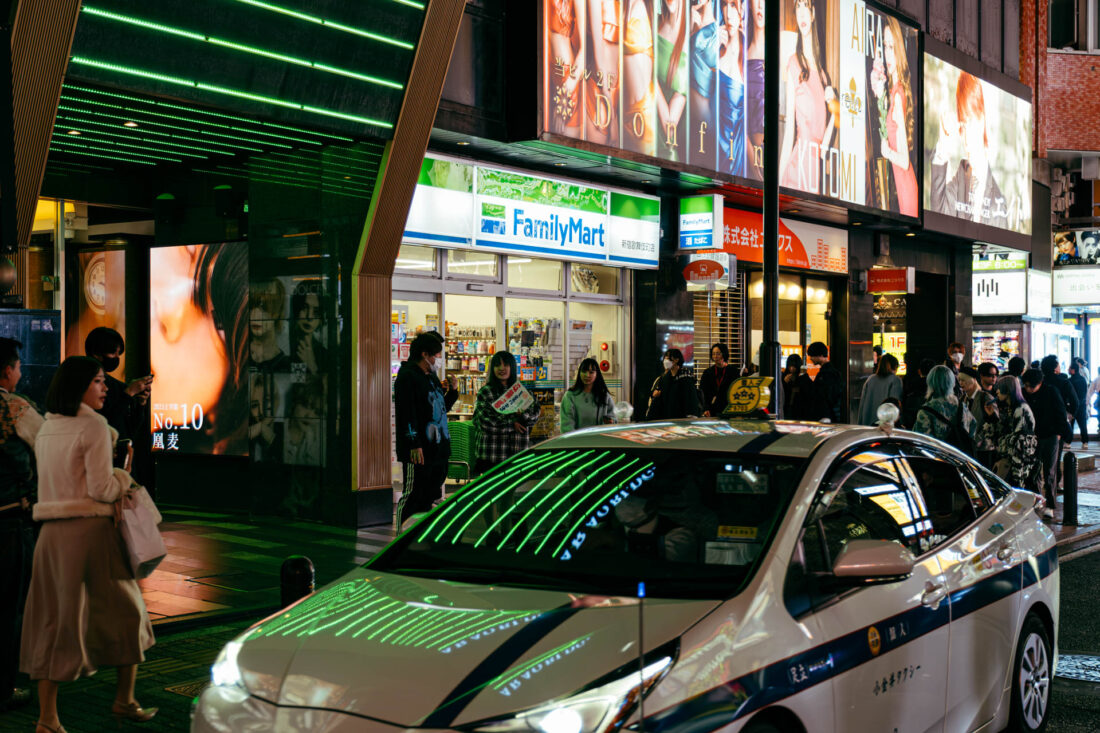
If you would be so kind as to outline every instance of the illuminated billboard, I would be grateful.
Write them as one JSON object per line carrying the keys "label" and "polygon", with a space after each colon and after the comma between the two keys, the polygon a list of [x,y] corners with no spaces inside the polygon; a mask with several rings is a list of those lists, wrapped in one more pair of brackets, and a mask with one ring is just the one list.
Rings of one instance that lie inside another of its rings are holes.
{"label": "illuminated billboard", "polygon": [[[548,139],[566,138],[654,159],[653,164],[719,173],[742,179],[762,181],[764,120],[764,0],[543,0],[542,128]],[[915,92],[918,55],[918,29],[860,0],[782,0],[780,146],[780,178],[782,186],[810,195],[912,217],[920,214]]]}

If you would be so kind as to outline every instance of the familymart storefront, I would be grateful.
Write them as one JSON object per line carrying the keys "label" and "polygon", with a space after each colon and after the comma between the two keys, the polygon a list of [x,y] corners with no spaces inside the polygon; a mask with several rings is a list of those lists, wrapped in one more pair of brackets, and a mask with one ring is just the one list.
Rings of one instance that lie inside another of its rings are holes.
{"label": "familymart storefront", "polygon": [[656,197],[430,154],[424,161],[395,267],[391,319],[391,379],[408,353],[408,345],[418,333],[432,329],[445,336],[445,373],[457,376],[461,396],[449,418],[453,420],[470,419],[492,353],[504,349],[516,355],[521,379],[543,403],[546,418],[535,427],[535,437],[549,437],[558,429],[554,411],[584,358],[591,356],[598,361],[615,400],[627,398],[631,390],[632,270],[658,268],[659,201]]}

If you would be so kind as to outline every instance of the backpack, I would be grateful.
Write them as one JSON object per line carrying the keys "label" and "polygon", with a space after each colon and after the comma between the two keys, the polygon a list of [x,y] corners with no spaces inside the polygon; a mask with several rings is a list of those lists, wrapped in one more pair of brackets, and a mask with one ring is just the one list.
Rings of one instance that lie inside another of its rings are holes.
{"label": "backpack", "polygon": [[928,413],[947,426],[947,433],[942,440],[967,455],[973,456],[975,451],[974,439],[964,427],[962,419],[963,410],[968,409],[964,403],[960,400],[953,418],[949,420],[936,410],[923,405],[920,410]]}

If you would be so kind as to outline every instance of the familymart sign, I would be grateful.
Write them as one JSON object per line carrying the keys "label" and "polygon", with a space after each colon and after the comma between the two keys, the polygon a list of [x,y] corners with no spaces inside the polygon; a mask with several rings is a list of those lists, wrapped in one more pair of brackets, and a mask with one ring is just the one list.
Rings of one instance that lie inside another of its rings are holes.
{"label": "familymart sign", "polygon": [[658,198],[482,166],[450,158],[430,156],[424,159],[402,240],[410,243],[528,255],[565,260],[599,262],[638,268],[657,268],[660,211]]}

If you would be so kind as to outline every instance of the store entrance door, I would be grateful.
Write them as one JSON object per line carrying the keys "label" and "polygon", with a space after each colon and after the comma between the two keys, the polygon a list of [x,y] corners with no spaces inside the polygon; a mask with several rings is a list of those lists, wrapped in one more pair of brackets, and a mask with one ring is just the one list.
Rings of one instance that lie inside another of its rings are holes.
{"label": "store entrance door", "polygon": [[930,358],[937,363],[942,363],[946,356],[946,350],[949,342],[948,289],[948,277],[917,271],[916,276],[916,292],[907,297],[907,351],[909,363],[916,366],[922,358]]}
{"label": "store entrance door", "polygon": [[[403,291],[394,291],[392,295],[391,318],[391,395],[393,382],[401,365],[409,356],[409,345],[416,335],[427,330],[435,330],[441,332],[439,295],[432,293],[422,293]],[[391,476],[396,487],[402,476],[401,465],[396,461],[394,434],[395,417],[393,403],[391,398],[390,411],[391,443]]]}

